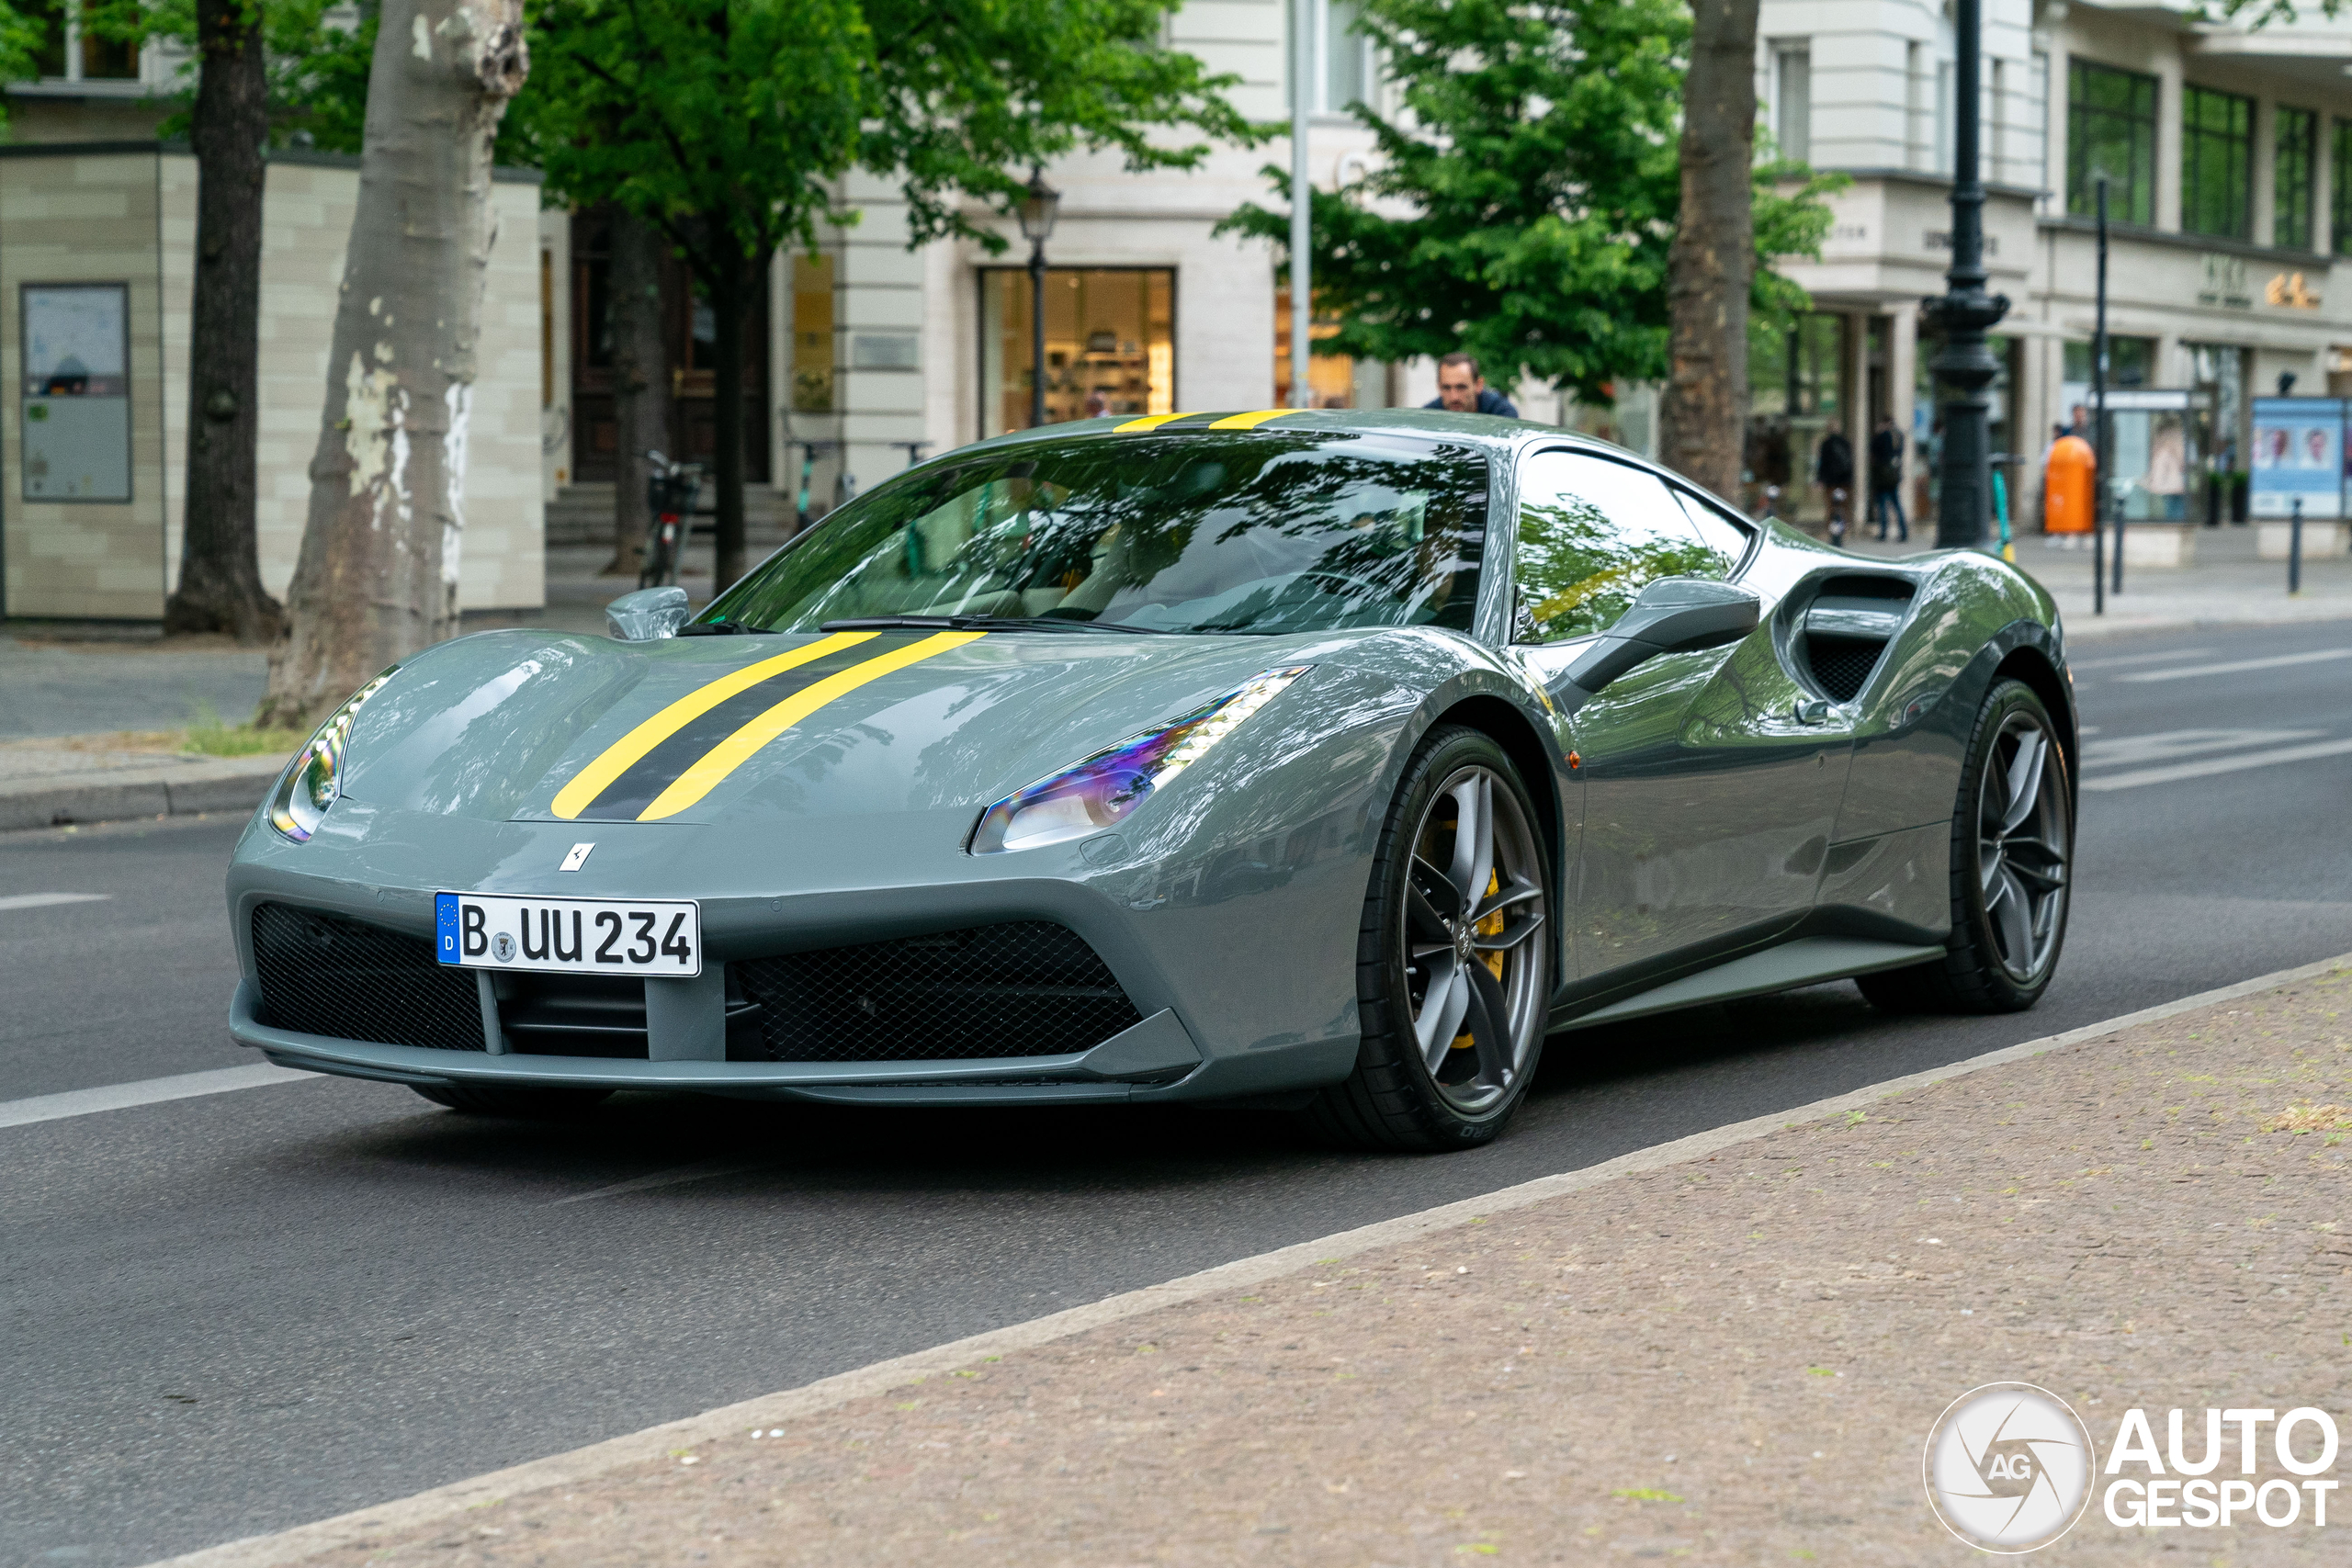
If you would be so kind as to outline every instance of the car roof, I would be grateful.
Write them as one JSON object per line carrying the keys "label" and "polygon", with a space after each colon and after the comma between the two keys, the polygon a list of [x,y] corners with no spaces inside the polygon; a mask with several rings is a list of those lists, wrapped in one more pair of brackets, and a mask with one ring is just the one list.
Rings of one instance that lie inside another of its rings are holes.
{"label": "car roof", "polygon": [[1257,430],[1272,433],[1405,434],[1464,441],[1486,446],[1514,450],[1536,442],[1584,447],[1602,454],[1646,462],[1640,455],[1590,436],[1529,421],[1426,409],[1297,410],[1286,409],[1191,412],[1152,416],[1118,415],[1053,424],[1001,435],[956,451],[967,452],[1083,436],[1121,436],[1149,433],[1178,434],[1196,432],[1229,434]]}

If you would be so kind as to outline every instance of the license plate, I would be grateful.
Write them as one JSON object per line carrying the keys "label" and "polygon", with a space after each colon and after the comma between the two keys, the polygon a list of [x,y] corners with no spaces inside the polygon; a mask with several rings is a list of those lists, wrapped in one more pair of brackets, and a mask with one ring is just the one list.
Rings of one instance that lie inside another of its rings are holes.
{"label": "license plate", "polygon": [[442,965],[487,969],[690,978],[701,973],[698,905],[691,901],[620,901],[503,897],[441,892],[435,897],[436,956]]}

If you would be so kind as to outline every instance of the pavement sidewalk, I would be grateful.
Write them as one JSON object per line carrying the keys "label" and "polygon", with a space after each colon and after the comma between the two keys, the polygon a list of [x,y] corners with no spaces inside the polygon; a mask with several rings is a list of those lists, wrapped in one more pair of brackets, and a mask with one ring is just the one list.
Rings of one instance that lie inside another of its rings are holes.
{"label": "pavement sidewalk", "polygon": [[[2343,1417],[2352,1401],[2346,1316],[2352,1264],[2346,1201],[2352,1122],[2352,960],[2239,996],[1930,1084],[1706,1153],[1261,1280],[826,1404],[777,1395],[699,1419],[701,1436],[670,1444],[661,1431],[481,1483],[469,1506],[447,1494],[182,1560],[208,1567],[527,1564],[1408,1564],[1621,1561],[1952,1562],[1972,1558],[1923,1502],[1921,1449],[1940,1411],[1981,1383],[2028,1381],[2072,1403],[2105,1459],[2127,1408],[2183,1408],[2316,1406]],[[2083,1522],[2039,1560],[2091,1563],[2341,1562],[2352,1499],[2320,1527],[2120,1528],[2103,1517],[2097,1492]]]}

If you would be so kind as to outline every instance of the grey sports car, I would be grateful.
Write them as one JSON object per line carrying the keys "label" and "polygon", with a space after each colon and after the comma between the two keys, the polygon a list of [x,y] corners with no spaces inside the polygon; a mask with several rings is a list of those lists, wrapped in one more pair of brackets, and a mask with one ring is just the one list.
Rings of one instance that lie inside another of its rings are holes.
{"label": "grey sports car", "polygon": [[568,1109],[625,1088],[902,1105],[1195,1101],[1295,1109],[1330,1138],[1387,1148],[1454,1148],[1493,1138],[1527,1091],[1548,1033],[1851,976],[1883,1007],[1988,1010],[2031,1006],[2058,962],[2067,908],[2077,727],[2054,604],[2028,577],[1980,553],[1865,559],[1739,514],[1636,457],[1549,428],[1474,415],[1268,412],[1091,421],[979,443],[915,468],[830,514],[689,619],[683,592],[655,588],[615,602],[611,637],[506,629],[436,645],[369,682],[297,755],[240,841],[228,883],[243,976],[232,1007],[235,1036],[284,1065],[401,1083],[456,1110],[516,1115]]}

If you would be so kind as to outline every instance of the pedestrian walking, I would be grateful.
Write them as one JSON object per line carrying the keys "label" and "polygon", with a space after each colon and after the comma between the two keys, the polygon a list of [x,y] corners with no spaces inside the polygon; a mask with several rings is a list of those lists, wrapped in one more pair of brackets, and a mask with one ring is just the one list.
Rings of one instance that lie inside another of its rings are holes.
{"label": "pedestrian walking", "polygon": [[1456,352],[1444,355],[1438,363],[1439,397],[1424,405],[1425,409],[1462,412],[1475,412],[1516,420],[1520,412],[1508,399],[1487,388],[1476,358],[1467,353]]}
{"label": "pedestrian walking", "polygon": [[1869,442],[1870,519],[1881,542],[1888,538],[1886,510],[1891,508],[1899,541],[1907,542],[1908,527],[1900,494],[1904,462],[1905,438],[1889,416],[1882,416]]}
{"label": "pedestrian walking", "polygon": [[1825,434],[1816,450],[1815,479],[1827,495],[1829,540],[1835,546],[1843,546],[1848,524],[1846,513],[1854,473],[1853,452],[1838,422],[1833,420],[1826,423]]}

